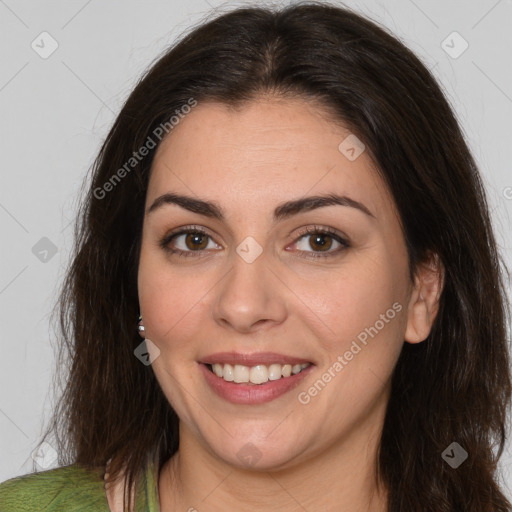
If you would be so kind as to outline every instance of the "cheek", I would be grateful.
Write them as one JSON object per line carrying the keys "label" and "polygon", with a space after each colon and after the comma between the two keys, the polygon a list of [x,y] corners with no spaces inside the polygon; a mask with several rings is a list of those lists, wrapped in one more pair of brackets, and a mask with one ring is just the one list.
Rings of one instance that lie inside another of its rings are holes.
{"label": "cheek", "polygon": [[[328,293],[330,300],[326,302],[321,321],[314,326],[309,325],[318,341],[318,347],[322,355],[319,390],[325,386],[327,390],[316,403],[334,423],[338,423],[340,429],[346,427],[347,413],[340,415],[337,411],[352,411],[353,418],[363,413],[381,394],[391,375],[403,345],[404,306],[395,295],[393,283],[388,274],[382,269],[378,272],[346,276],[336,282],[332,281]],[[317,393],[316,383],[305,391],[309,396],[314,397]]]}
{"label": "cheek", "polygon": [[400,316],[396,310],[401,308],[392,309],[393,304],[401,301],[401,295],[398,291],[395,280],[395,274],[385,257],[373,258],[369,256],[359,260],[358,265],[347,266],[346,271],[341,271],[331,274],[330,278],[325,280],[324,287],[318,287],[315,296],[311,301],[324,322],[329,328],[331,343],[336,344],[341,340],[347,340],[355,338],[359,333],[372,326],[391,308],[387,316],[393,319]]}
{"label": "cheek", "polygon": [[203,314],[205,296],[214,283],[209,284],[208,273],[201,274],[200,278],[194,276],[193,272],[179,272],[167,262],[165,256],[160,255],[156,250],[147,249],[143,246],[139,265],[138,278],[139,301],[146,330],[146,336],[158,345],[161,350],[170,350],[174,348],[178,348],[180,344],[187,345],[188,333],[193,325],[200,325],[197,321],[197,316]]}

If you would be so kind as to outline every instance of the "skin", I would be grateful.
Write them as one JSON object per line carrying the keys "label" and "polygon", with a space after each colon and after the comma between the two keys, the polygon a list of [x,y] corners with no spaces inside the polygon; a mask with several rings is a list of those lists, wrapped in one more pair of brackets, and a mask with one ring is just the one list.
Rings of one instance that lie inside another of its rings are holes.
{"label": "skin", "polygon": [[[147,336],[161,352],[151,365],[164,393],[180,418],[180,449],[161,470],[158,485],[161,512],[181,511],[385,511],[386,489],[377,487],[375,473],[378,444],[390,391],[390,378],[404,342],[419,343],[427,337],[435,317],[442,283],[441,270],[432,262],[419,267],[414,283],[409,279],[407,251],[394,204],[367,151],[351,162],[337,147],[351,132],[331,119],[312,101],[261,96],[238,111],[217,103],[199,103],[161,143],[153,163],[147,195],[138,278],[139,301]],[[197,364],[201,357],[220,351],[258,352],[267,350],[304,358],[315,363],[315,369],[298,387],[273,401],[257,405],[235,405],[217,396],[208,385]],[[364,329],[374,325],[397,302],[402,308],[307,405],[299,402],[297,394],[310,388],[347,350]],[[283,202],[307,196],[333,193],[347,196],[366,205],[374,218],[353,207],[334,205],[304,212],[273,223],[273,209]],[[217,202],[225,214],[225,221],[215,220],[172,204],[147,212],[157,197],[169,192]],[[195,243],[182,234],[169,245],[193,253],[189,258],[168,253],[158,244],[171,230],[192,225],[204,228],[210,237]],[[315,258],[310,255],[325,254],[315,241],[315,235],[301,234],[301,229],[315,226],[334,229],[351,244],[339,253],[340,244],[328,235],[324,239],[330,257]],[[236,253],[237,246],[250,235],[264,251],[250,264]],[[256,446],[262,457],[251,467],[236,455],[248,442]]]}

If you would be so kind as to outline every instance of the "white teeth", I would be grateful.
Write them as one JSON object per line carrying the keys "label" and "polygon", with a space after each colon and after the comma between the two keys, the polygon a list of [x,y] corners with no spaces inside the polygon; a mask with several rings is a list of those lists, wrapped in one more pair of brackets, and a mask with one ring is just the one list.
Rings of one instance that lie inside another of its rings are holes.
{"label": "white teeth", "polygon": [[214,366],[212,367],[214,372],[217,376],[222,377],[223,375],[223,365],[222,365],[218,363],[212,365]]}
{"label": "white teeth", "polygon": [[252,383],[257,384],[266,383],[269,379],[269,371],[267,367],[263,365],[258,365],[250,368],[249,377],[249,381]]}
{"label": "white teeth", "polygon": [[233,369],[234,378],[234,382],[237,383],[249,382],[249,367],[240,365],[234,365],[234,371]]}
{"label": "white teeth", "polygon": [[292,366],[292,374],[296,374],[300,372],[302,370],[302,366],[299,364]]}
{"label": "white teeth", "polygon": [[231,382],[229,381],[234,381],[233,367],[231,365],[227,364],[226,364],[222,367],[223,366],[219,364],[216,366],[222,369],[220,371],[221,375],[217,374],[219,377],[223,377],[225,381]]}
{"label": "white teeth", "polygon": [[269,380],[277,380],[281,378],[282,374],[282,366],[279,364],[271,364],[269,367],[268,376]]}
{"label": "white teeth", "polygon": [[213,372],[218,376],[229,382],[242,383],[262,384],[266,382],[288,377],[299,373],[310,365],[310,363],[292,365],[288,364],[283,365],[275,363],[267,367],[266,365],[258,365],[251,367],[240,365],[235,365],[216,363],[212,365]]}

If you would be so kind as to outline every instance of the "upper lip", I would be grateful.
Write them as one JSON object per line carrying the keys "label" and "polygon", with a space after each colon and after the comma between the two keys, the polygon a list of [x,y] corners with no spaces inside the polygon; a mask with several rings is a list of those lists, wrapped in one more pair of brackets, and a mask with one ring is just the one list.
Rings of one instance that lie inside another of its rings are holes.
{"label": "upper lip", "polygon": [[237,364],[246,366],[267,365],[274,363],[283,365],[288,364],[294,365],[299,364],[312,363],[309,360],[302,358],[270,352],[258,352],[249,354],[245,354],[236,352],[219,352],[204,357],[198,362],[206,364],[225,363],[233,365]]}

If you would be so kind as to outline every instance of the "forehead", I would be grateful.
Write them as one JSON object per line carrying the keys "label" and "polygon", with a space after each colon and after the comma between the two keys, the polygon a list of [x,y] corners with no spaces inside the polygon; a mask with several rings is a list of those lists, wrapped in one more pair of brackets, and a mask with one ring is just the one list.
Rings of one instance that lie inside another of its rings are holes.
{"label": "forehead", "polygon": [[[335,193],[345,194],[362,201],[375,213],[392,207],[392,201],[368,153],[364,151],[356,158],[346,151],[355,140],[350,131],[340,123],[335,123],[318,104],[301,99],[267,99],[253,101],[235,109],[220,103],[200,103],[184,116],[159,146],[153,163],[147,196],[148,203],[161,194],[173,191],[215,200],[229,208],[229,202],[235,207],[237,200],[261,205],[318,193]],[[362,148],[355,145],[356,152]]]}

